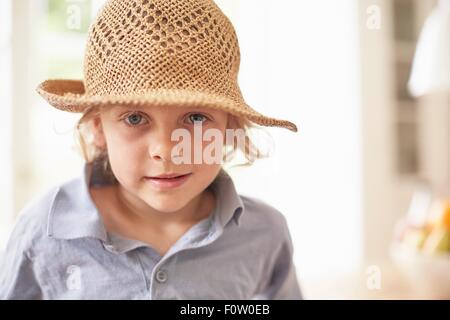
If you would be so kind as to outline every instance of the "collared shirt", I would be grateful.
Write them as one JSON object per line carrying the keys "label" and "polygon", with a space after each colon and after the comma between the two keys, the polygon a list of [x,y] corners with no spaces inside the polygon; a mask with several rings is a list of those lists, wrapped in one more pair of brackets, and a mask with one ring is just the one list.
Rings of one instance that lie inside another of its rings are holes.
{"label": "collared shirt", "polygon": [[89,185],[103,182],[93,174],[92,166],[86,163],[80,176],[52,189],[44,195],[39,197],[22,210],[7,245],[5,254],[0,262],[0,299],[302,299],[293,260],[293,245],[285,217],[276,209],[259,199],[238,194],[231,177],[222,169],[210,186],[217,198],[214,212],[194,225],[162,256],[148,244],[111,233],[106,230],[101,217],[89,193]]}

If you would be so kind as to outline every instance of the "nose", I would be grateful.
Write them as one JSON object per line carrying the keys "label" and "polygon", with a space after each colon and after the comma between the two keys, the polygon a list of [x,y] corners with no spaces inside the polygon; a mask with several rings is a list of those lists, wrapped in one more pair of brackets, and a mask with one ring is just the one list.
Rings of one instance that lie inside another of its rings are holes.
{"label": "nose", "polygon": [[171,139],[171,130],[168,128],[162,128],[153,131],[150,135],[149,143],[148,148],[149,155],[152,160],[158,161],[169,162],[171,159],[171,155],[174,143]]}

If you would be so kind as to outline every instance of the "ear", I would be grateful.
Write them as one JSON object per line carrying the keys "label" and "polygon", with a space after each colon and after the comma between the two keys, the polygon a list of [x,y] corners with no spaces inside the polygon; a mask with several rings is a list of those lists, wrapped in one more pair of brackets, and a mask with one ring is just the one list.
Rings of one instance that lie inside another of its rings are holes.
{"label": "ear", "polygon": [[93,142],[95,146],[101,149],[107,148],[106,147],[106,140],[103,129],[102,121],[100,116],[96,116],[92,121],[93,131]]}

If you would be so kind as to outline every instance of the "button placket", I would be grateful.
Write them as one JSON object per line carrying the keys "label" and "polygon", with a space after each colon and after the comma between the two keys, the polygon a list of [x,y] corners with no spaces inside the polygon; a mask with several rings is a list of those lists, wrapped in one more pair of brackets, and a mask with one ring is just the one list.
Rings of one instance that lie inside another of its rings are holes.
{"label": "button placket", "polygon": [[[167,269],[159,268],[170,259],[181,251],[183,251],[191,249],[195,249],[202,246],[206,245],[210,243],[220,236],[222,232],[216,230],[206,231],[206,235],[201,241],[195,242],[189,246],[182,248],[178,248],[172,247],[166,255],[161,258],[155,266],[155,272],[153,276],[157,283],[163,284],[167,282],[168,278],[168,274]],[[152,286],[150,283],[150,295],[153,300],[155,287],[154,282]]]}

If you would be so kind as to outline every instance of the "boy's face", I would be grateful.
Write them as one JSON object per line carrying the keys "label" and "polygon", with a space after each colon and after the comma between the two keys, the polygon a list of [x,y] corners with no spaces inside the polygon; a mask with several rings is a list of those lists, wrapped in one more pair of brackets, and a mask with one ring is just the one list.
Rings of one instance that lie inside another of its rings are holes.
{"label": "boy's face", "polygon": [[[213,161],[205,159],[207,146],[220,146],[220,150],[214,149],[221,153],[229,114],[223,111],[206,108],[140,106],[140,107],[115,106],[102,109],[99,117],[94,119],[95,137],[96,146],[107,149],[112,170],[120,185],[129,195],[160,212],[175,212],[187,205],[190,201],[203,192],[214,179],[222,167],[220,161]],[[188,175],[180,185],[168,185],[167,180],[149,179],[153,177],[173,173],[180,175]],[[204,133],[211,130],[220,134],[222,139],[205,140]],[[178,145],[190,146],[178,152],[173,148]],[[185,163],[179,163],[179,154],[185,159]],[[202,157],[199,162],[198,154]],[[197,151],[197,160],[194,158]]]}

